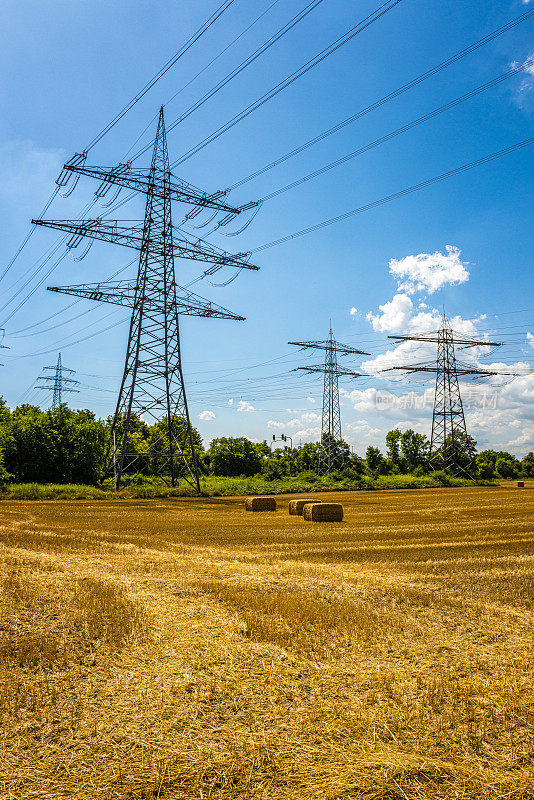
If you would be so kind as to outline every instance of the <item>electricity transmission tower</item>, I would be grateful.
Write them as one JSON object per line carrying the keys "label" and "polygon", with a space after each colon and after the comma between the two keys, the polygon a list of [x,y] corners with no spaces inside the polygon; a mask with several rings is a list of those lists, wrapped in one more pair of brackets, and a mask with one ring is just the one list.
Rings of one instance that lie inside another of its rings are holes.
{"label": "electricity transmission tower", "polygon": [[[5,334],[5,330],[4,328],[0,328],[0,341],[3,341]],[[9,349],[6,345],[0,344],[0,349]],[[4,364],[0,362],[0,366],[4,366]]]}
{"label": "electricity transmission tower", "polygon": [[438,332],[409,335],[394,335],[387,337],[399,342],[410,341],[432,343],[437,343],[436,361],[393,367],[383,371],[400,370],[411,374],[418,373],[436,374],[430,453],[430,462],[433,469],[447,470],[458,475],[463,474],[471,478],[476,477],[474,445],[468,436],[458,377],[485,377],[504,374],[493,370],[479,368],[471,364],[457,360],[455,348],[465,349],[481,346],[499,347],[500,343],[481,340],[455,333],[452,328],[447,317],[443,314],[441,326]]}
{"label": "electricity transmission tower", "polygon": [[325,351],[325,364],[301,366],[292,371],[304,371],[311,374],[320,373],[324,374],[321,445],[319,453],[317,471],[321,476],[343,467],[344,456],[339,447],[339,443],[341,439],[341,422],[338,381],[339,377],[359,378],[361,374],[338,365],[337,355],[370,355],[365,352],[338,342],[334,338],[331,326],[328,339],[323,341],[289,342],[289,344],[305,349]]}
{"label": "electricity transmission tower", "polygon": [[60,408],[62,404],[62,397],[64,393],[79,393],[75,386],[79,385],[79,381],[69,377],[75,374],[74,370],[62,366],[61,353],[59,353],[57,362],[55,366],[44,366],[43,373],[37,380],[37,388],[52,392],[53,393],[52,406],[52,411]]}
{"label": "electricity transmission tower", "polygon": [[[85,165],[85,154],[79,154],[64,166],[64,172],[93,177],[101,181],[95,195],[101,199],[112,186],[129,189],[146,196],[144,221],[130,226],[123,221],[96,219],[74,220],[31,220],[35,224],[71,233],[67,249],[77,247],[84,237],[124,245],[140,252],[137,280],[47,288],[53,291],[132,308],[124,371],[111,430],[112,441],[108,469],[112,468],[117,489],[125,476],[135,476],[149,469],[155,474],[170,481],[173,486],[181,476],[200,492],[199,474],[183,377],[179,330],[179,314],[237,320],[243,318],[192,293],[176,283],[174,261],[175,257],[207,262],[212,265],[206,273],[227,266],[256,270],[260,268],[248,263],[246,253],[230,254],[201,240],[187,237],[180,228],[173,226],[171,214],[172,200],[194,205],[188,217],[208,208],[224,215],[222,225],[256,203],[234,208],[223,201],[224,191],[209,195],[172,175],[170,170],[163,111],[161,107],[150,167],[146,169],[133,168],[129,162],[110,169]],[[157,437],[145,449],[138,446],[136,434],[142,420],[159,424]]]}

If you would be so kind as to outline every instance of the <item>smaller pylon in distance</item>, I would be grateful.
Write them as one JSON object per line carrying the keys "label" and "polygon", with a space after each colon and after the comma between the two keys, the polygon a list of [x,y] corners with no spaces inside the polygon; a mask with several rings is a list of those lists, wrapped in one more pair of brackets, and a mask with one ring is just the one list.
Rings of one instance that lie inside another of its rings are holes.
{"label": "smaller pylon in distance", "polygon": [[62,366],[61,353],[59,353],[57,362],[55,366],[47,366],[43,367],[43,375],[39,376],[36,383],[37,388],[52,392],[52,411],[60,408],[63,402],[63,393],[79,393],[79,390],[75,387],[79,385],[79,381],[75,380],[72,376],[76,373],[74,370]]}
{"label": "smaller pylon in distance", "polygon": [[510,374],[490,369],[479,368],[475,364],[457,360],[455,348],[460,347],[464,349],[475,347],[499,347],[501,343],[470,337],[454,331],[444,312],[439,330],[434,332],[410,335],[392,335],[388,337],[398,342],[410,341],[437,344],[436,361],[391,367],[383,371],[400,370],[410,374],[419,373],[436,374],[430,453],[430,463],[434,470],[446,470],[456,475],[474,479],[476,475],[475,453],[473,441],[468,435],[459,382],[459,377],[486,377]]}
{"label": "smaller pylon in distance", "polygon": [[321,444],[317,468],[318,474],[323,475],[343,468],[344,456],[339,444],[342,438],[341,433],[341,422],[338,381],[340,376],[352,378],[361,377],[360,373],[338,365],[338,355],[370,355],[365,352],[336,341],[331,327],[326,341],[318,341],[288,342],[303,349],[325,351],[325,364],[301,366],[292,371],[303,371],[309,373],[319,373],[324,375]]}

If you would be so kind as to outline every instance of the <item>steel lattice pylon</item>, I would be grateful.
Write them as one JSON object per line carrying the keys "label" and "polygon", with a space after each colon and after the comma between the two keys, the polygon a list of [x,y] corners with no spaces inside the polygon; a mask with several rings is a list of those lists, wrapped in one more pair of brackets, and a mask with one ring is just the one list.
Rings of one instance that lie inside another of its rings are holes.
{"label": "steel lattice pylon", "polygon": [[457,361],[455,347],[469,348],[485,346],[498,347],[499,343],[458,334],[454,332],[445,314],[443,314],[441,326],[437,332],[409,335],[394,335],[387,337],[400,342],[407,341],[437,343],[437,356],[435,362],[391,367],[383,371],[400,370],[410,373],[432,373],[436,374],[430,452],[429,459],[433,468],[474,478],[476,474],[475,453],[473,441],[468,435],[459,383],[459,376],[485,377],[509,374],[489,369],[479,368],[472,364]]}
{"label": "steel lattice pylon", "polygon": [[[113,449],[112,456],[116,471],[116,480],[119,484],[123,473],[129,473],[139,459],[139,454],[132,445],[129,427],[132,415],[155,422],[159,420],[162,407],[165,411],[167,445],[166,452],[157,470],[162,473],[169,473],[174,484],[176,474],[183,470],[195,487],[200,490],[198,470],[182,371],[177,307],[170,191],[170,173],[163,115],[161,112],[159,121],[148,182],[142,245],[140,253],[136,290],[130,326],[124,372],[112,427]],[[177,419],[184,420],[186,425],[185,438],[175,429]]]}
{"label": "steel lattice pylon", "polygon": [[298,367],[294,371],[301,370],[310,373],[324,373],[321,442],[317,468],[318,474],[323,475],[343,468],[344,456],[339,444],[342,439],[338,376],[353,377],[360,377],[359,373],[338,366],[337,353],[345,355],[353,354],[370,355],[365,352],[339,343],[334,338],[332,328],[330,327],[328,339],[324,341],[294,342],[288,343],[299,347],[326,351],[324,365],[317,365]]}
{"label": "steel lattice pylon", "polygon": [[327,474],[332,471],[341,469],[343,465],[343,458],[337,446],[337,442],[341,441],[341,425],[337,363],[337,355],[333,337],[332,328],[330,328],[325,355],[322,418],[321,448],[318,460],[318,474]]}
{"label": "steel lattice pylon", "polygon": [[[61,352],[59,353],[57,362],[55,366],[46,366],[42,369],[45,374],[39,377],[36,384],[37,388],[53,392],[52,406],[52,410],[56,410],[62,406],[62,396],[64,392],[73,393],[80,393],[75,387],[80,382],[69,376],[76,374],[74,370],[62,366]],[[38,381],[43,381],[40,385]],[[49,372],[54,374],[47,374]]]}
{"label": "steel lattice pylon", "polygon": [[[188,291],[176,283],[174,261],[175,256],[213,263],[212,271],[226,265],[249,269],[259,269],[246,261],[244,253],[233,255],[197,239],[188,239],[180,229],[180,238],[174,236],[171,205],[173,200],[191,203],[198,209],[210,208],[233,218],[256,203],[234,208],[222,202],[223,191],[209,195],[182,181],[178,182],[170,172],[163,111],[161,107],[150,170],[135,170],[127,163],[111,169],[84,166],[84,155],[75,157],[64,168],[65,172],[85,174],[102,180],[96,196],[101,197],[106,193],[105,184],[133,189],[147,195],[143,225],[127,226],[121,221],[105,220],[31,220],[36,224],[69,232],[72,236],[67,247],[77,247],[83,237],[121,244],[140,250],[137,280],[48,288],[55,291],[132,308],[124,371],[113,421],[108,470],[113,472],[117,489],[125,476],[140,474],[149,466],[152,473],[162,477],[169,477],[172,484],[181,476],[200,492],[198,468],[182,370],[179,329],[179,314],[239,320],[243,318]],[[159,423],[158,435],[147,445],[139,446],[138,422]]]}
{"label": "steel lattice pylon", "polygon": [[455,472],[465,471],[471,475],[475,475],[475,453],[472,441],[468,436],[458,378],[454,342],[454,334],[444,314],[442,326],[438,333],[437,344],[436,379],[433,412],[430,454],[430,461],[434,467]]}

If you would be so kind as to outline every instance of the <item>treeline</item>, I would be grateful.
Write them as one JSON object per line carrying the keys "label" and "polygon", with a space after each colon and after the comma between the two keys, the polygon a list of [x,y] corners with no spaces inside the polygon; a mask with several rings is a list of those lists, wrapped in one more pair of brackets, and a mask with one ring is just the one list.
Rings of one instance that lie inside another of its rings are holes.
{"label": "treeline", "polygon": [[[215,438],[205,456],[205,463],[210,474],[237,477],[261,474],[268,480],[295,477],[311,478],[316,469],[321,445],[317,443],[306,444],[299,448],[280,448],[271,452],[266,442],[256,444],[245,438]],[[407,474],[422,476],[434,473],[435,465],[430,462],[430,442],[427,437],[410,429],[402,432],[398,428],[387,433],[385,452],[374,446],[368,446],[364,458],[352,453],[349,446],[343,441],[334,443],[343,461],[343,468],[338,472],[339,478],[357,481],[360,476],[374,477]],[[521,460],[506,451],[483,450],[475,456],[477,477],[481,480],[524,478],[534,478],[534,453],[530,452]],[[467,446],[475,450],[476,442],[469,436],[467,441],[447,442],[447,447],[457,447],[457,461],[467,468],[470,462],[467,452]]]}
{"label": "treeline", "polygon": [[[64,406],[55,410],[44,411],[35,406],[22,405],[11,411],[0,397],[0,483],[66,483],[99,485],[104,479],[111,432],[111,418],[100,420],[89,410],[72,410]],[[320,443],[308,443],[299,448],[270,449],[266,442],[256,443],[244,437],[222,437],[214,439],[206,451],[198,431],[193,430],[193,439],[201,474],[232,477],[260,476],[267,481],[299,476],[311,480],[316,477]],[[433,472],[429,459],[430,443],[426,436],[411,430],[394,429],[386,435],[385,452],[374,446],[368,447],[364,458],[352,453],[345,441],[331,442],[344,467],[337,473],[340,479],[356,481],[362,476],[374,477],[403,474],[422,476]],[[504,451],[484,450],[476,455],[477,477],[483,480],[534,477],[534,453],[530,452],[521,460]],[[140,453],[163,445],[167,427],[164,421],[151,426],[139,419],[134,419],[130,435]],[[158,458],[157,452],[153,460],[153,471],[149,459],[141,480],[150,481]],[[173,423],[178,439],[185,438],[185,426],[180,418]]]}

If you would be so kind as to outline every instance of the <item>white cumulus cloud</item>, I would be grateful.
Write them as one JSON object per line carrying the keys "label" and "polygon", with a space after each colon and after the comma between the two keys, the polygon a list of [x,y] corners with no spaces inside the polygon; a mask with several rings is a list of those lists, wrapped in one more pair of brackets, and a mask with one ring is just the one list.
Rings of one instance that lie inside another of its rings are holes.
{"label": "white cumulus cloud", "polygon": [[215,413],[209,410],[205,410],[198,414],[198,418],[205,421],[209,421],[215,419],[216,417]]}
{"label": "white cumulus cloud", "polygon": [[469,280],[469,273],[465,266],[466,262],[462,262],[460,258],[461,252],[459,248],[451,245],[446,245],[446,254],[438,251],[431,254],[425,253],[407,256],[399,260],[391,259],[389,263],[389,271],[397,280],[399,289],[409,294],[422,291],[432,294],[448,285],[459,285]]}
{"label": "white cumulus cloud", "polygon": [[248,401],[240,400],[237,407],[237,411],[240,412],[253,412],[255,411],[255,407],[250,403]]}
{"label": "white cumulus cloud", "polygon": [[358,312],[357,313],[357,308],[353,306],[350,310],[350,315],[355,316],[356,316]]}
{"label": "white cumulus cloud", "polygon": [[528,102],[534,88],[534,51],[532,51],[523,62],[519,62],[515,61],[510,64],[513,69],[523,65],[525,68],[522,74],[522,79],[515,93],[515,99],[518,106],[523,109],[526,108]]}

